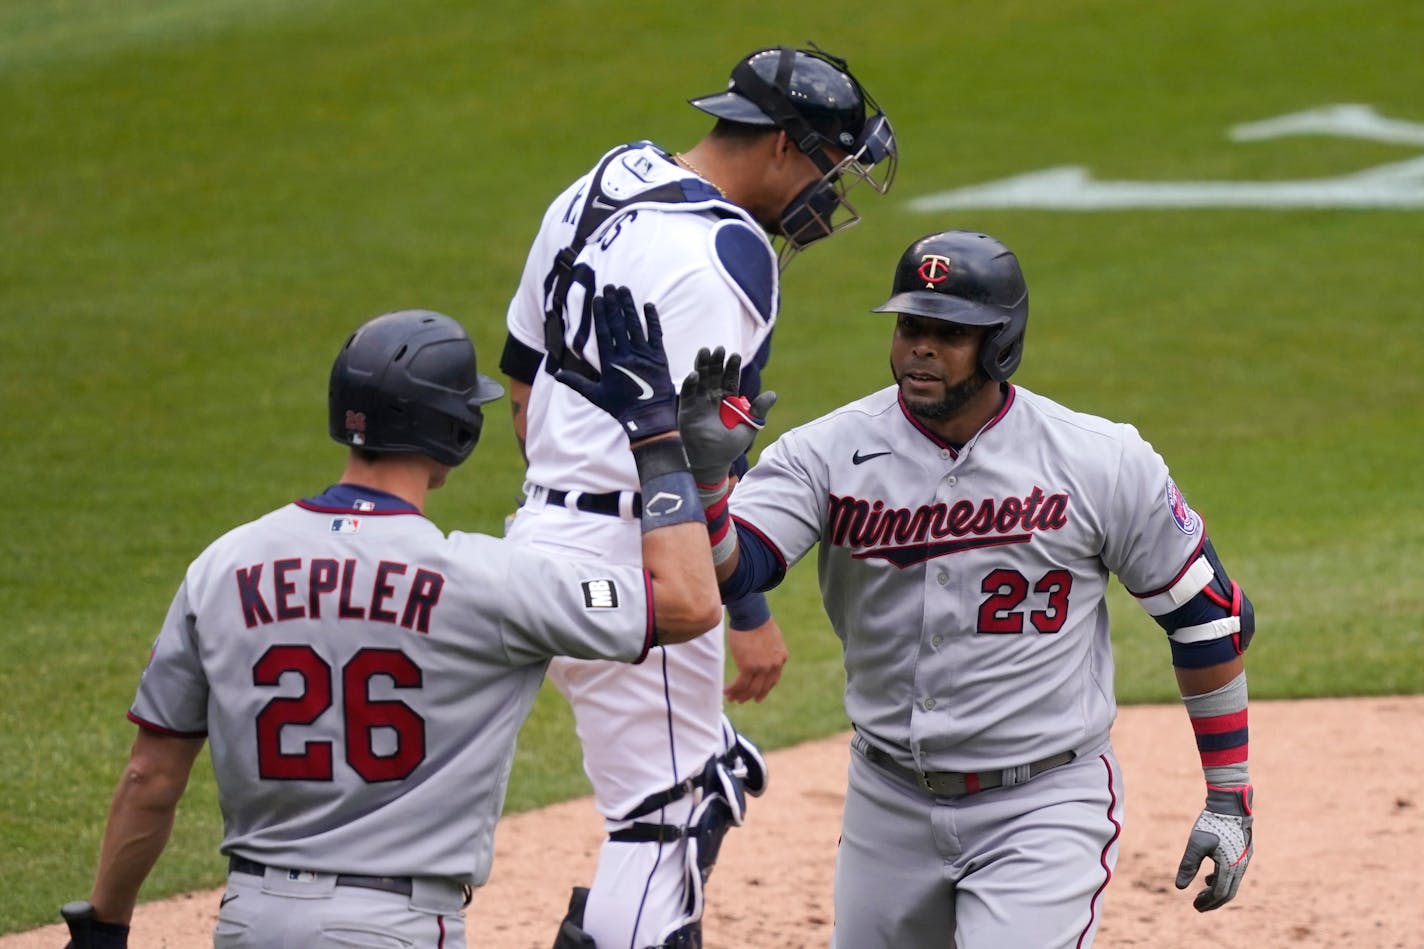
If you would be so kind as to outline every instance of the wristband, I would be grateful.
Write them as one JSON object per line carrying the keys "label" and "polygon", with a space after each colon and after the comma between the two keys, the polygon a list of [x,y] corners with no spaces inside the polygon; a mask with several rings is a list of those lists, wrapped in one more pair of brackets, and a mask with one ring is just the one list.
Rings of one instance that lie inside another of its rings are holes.
{"label": "wristband", "polygon": [[704,514],[697,498],[696,485],[689,471],[667,471],[642,482],[642,504],[641,525],[643,533],[681,523],[698,523],[704,521]]}
{"label": "wristband", "polygon": [[731,629],[743,631],[756,629],[771,619],[771,612],[765,595],[759,592],[755,592],[726,604]]}
{"label": "wristband", "polygon": [[[736,546],[736,537],[731,525],[728,497],[731,491],[731,480],[724,476],[716,485],[697,484],[698,494],[705,511],[714,565],[720,565],[730,557]],[[736,626],[740,629],[754,628],[759,622],[751,626]],[[761,622],[769,618],[769,614]]]}
{"label": "wristband", "polygon": [[[631,447],[639,479],[644,485],[661,475],[674,472],[688,473],[691,481],[690,470],[681,437],[671,437],[642,442]],[[693,496],[696,497],[696,485],[693,481]]]}
{"label": "wristband", "polygon": [[1209,787],[1227,788],[1244,787],[1250,784],[1248,765],[1248,726],[1246,677],[1243,671],[1226,684],[1215,690],[1199,695],[1183,697],[1193,728],[1206,782]]}
{"label": "wristband", "polygon": [[737,534],[735,530],[728,530],[721,538],[712,543],[711,552],[714,567],[719,567],[728,561],[738,548]]}
{"label": "wristband", "polygon": [[730,477],[724,477],[714,484],[704,484],[699,482],[697,486],[700,499],[704,507],[711,508],[718,502],[724,499],[731,491]]}

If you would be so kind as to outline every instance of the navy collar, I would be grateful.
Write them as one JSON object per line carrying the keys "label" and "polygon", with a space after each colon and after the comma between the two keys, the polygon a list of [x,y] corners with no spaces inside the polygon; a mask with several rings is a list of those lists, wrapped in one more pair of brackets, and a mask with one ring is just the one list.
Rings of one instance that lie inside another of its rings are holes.
{"label": "navy collar", "polygon": [[318,495],[296,501],[297,505],[305,509],[323,513],[351,513],[371,515],[421,513],[417,507],[402,499],[386,492],[360,485],[349,483],[339,483],[330,486]]}

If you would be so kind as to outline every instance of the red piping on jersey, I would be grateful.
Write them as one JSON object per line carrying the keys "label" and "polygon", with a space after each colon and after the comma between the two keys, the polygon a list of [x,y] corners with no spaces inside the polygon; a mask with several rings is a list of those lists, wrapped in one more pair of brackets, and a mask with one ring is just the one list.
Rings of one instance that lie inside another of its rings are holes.
{"label": "red piping on jersey", "polygon": [[1098,901],[1112,878],[1112,870],[1108,860],[1108,852],[1120,836],[1122,828],[1120,822],[1112,815],[1117,801],[1117,793],[1114,787],[1112,767],[1106,755],[1100,755],[1099,760],[1103,763],[1107,773],[1110,799],[1106,816],[1115,829],[1101,851],[1100,862],[1105,874],[1104,880],[1095,891],[1090,901],[1090,913],[1088,922],[1080,933],[1076,946],[1083,946],[1094,926]]}
{"label": "red piping on jersey", "polygon": [[[945,441],[915,418],[904,402],[902,393],[897,391],[897,402],[905,418],[913,427],[939,447],[950,451],[952,457],[957,459],[960,449]],[[1015,400],[1015,388],[1012,384],[1004,383],[1005,399],[998,412],[976,432],[975,437],[993,427],[1006,415]]]}
{"label": "red piping on jersey", "polygon": [[190,739],[197,738],[206,738],[208,734],[206,730],[191,732],[178,731],[166,728],[140,718],[131,711],[126,714],[130,721],[148,731],[169,737]]}
{"label": "red piping on jersey", "polygon": [[641,653],[632,664],[638,664],[644,661],[655,642],[655,615],[653,597],[653,586],[651,574],[645,569],[643,573],[647,606],[647,619],[643,649]]}
{"label": "red piping on jersey", "polygon": [[1141,599],[1149,598],[1164,593],[1173,587],[1180,580],[1196,561],[1200,555],[1207,539],[1205,528],[1203,523],[1202,537],[1182,567],[1169,582],[1157,589],[1142,593],[1131,592],[1134,597]]}

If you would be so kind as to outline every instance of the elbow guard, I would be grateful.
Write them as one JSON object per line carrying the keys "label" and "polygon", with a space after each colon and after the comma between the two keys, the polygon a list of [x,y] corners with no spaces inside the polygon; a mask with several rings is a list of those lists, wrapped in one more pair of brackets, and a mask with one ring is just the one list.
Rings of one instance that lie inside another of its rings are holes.
{"label": "elbow guard", "polygon": [[1194,561],[1172,585],[1157,593],[1140,598],[1145,609],[1166,632],[1172,652],[1174,667],[1198,668],[1226,662],[1245,652],[1254,633],[1254,608],[1238,584],[1230,579],[1208,538]]}

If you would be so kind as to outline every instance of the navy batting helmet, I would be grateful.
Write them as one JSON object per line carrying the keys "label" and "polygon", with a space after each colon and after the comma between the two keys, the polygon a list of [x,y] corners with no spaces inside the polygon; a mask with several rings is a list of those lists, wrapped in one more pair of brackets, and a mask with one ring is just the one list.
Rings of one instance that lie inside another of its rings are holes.
{"label": "navy batting helmet", "polygon": [[[823,177],[800,194],[782,214],[781,231],[793,252],[861,219],[845,195],[856,181],[865,181],[881,194],[889,192],[898,162],[896,139],[887,117],[841,59],[818,49],[795,49],[785,46],[757,50],[742,59],[732,70],[726,91],[689,100],[694,107],[722,119],[743,124],[781,129],[822,170]],[[837,158],[827,148],[833,148],[846,157]]]}
{"label": "navy batting helmet", "polygon": [[465,460],[477,442],[482,425],[481,404],[500,397],[504,391],[495,381],[478,373],[474,346],[464,328],[453,318],[430,310],[405,310],[374,317],[350,335],[332,366],[329,387],[329,432],[337,442],[376,453],[420,453],[452,468]]}
{"label": "navy batting helmet", "polygon": [[994,327],[985,335],[980,351],[980,365],[994,381],[1004,381],[1013,374],[1021,360],[1028,316],[1028,297],[1026,283],[1015,254],[997,239],[982,233],[953,230],[926,236],[912,243],[900,257],[894,276],[891,298],[872,311],[919,315],[967,325]]}

